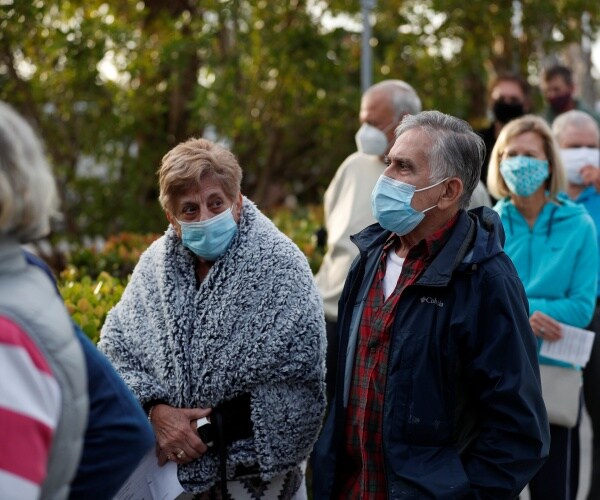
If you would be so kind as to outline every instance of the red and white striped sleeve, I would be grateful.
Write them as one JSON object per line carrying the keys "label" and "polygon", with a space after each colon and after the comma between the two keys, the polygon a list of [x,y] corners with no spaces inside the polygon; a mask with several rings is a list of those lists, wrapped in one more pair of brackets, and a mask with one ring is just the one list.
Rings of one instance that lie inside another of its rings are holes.
{"label": "red and white striped sleeve", "polygon": [[5,317],[0,316],[0,491],[5,498],[34,499],[39,497],[40,488],[46,476],[49,456],[55,430],[60,416],[61,402],[60,388],[43,353],[20,327]]}

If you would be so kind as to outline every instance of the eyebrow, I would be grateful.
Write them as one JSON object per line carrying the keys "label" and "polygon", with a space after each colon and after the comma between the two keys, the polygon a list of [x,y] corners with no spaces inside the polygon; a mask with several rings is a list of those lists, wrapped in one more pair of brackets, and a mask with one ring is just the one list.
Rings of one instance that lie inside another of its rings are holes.
{"label": "eyebrow", "polygon": [[415,168],[415,163],[411,160],[410,159],[399,156],[389,156],[389,158],[394,166],[402,167],[406,167],[412,170],[416,169]]}

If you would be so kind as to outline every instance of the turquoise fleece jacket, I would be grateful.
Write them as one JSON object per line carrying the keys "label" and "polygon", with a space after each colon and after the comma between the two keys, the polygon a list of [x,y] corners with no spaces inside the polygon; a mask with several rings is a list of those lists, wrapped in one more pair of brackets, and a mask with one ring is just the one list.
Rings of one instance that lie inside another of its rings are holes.
{"label": "turquoise fleece jacket", "polygon": [[583,206],[571,202],[566,197],[560,196],[556,202],[550,201],[544,206],[537,219],[533,228],[529,227],[525,219],[509,199],[500,200],[494,208],[500,216],[506,233],[505,251],[512,260],[523,283],[529,303],[530,315],[536,311],[540,311],[563,323],[582,328],[586,327],[592,319],[597,294],[598,252],[596,233],[593,221]]}
{"label": "turquoise fleece jacket", "polygon": [[[500,216],[506,233],[505,251],[512,260],[523,283],[529,303],[529,312],[531,316],[536,310],[546,314],[559,322],[582,328],[586,328],[592,319],[597,297],[599,255],[596,231],[593,220],[582,205],[578,205],[569,200],[566,196],[560,195],[557,200],[545,204],[532,229],[510,199],[506,198],[498,202],[494,208]],[[542,363],[564,365],[543,357],[539,357]]]}
{"label": "turquoise fleece jacket", "polygon": [[[584,191],[583,190],[574,202],[580,206],[584,206],[595,223],[597,233],[599,250],[600,248],[600,195],[593,186],[588,186]],[[598,294],[600,294],[600,274],[598,277]],[[600,270],[600,264],[599,266],[599,272]]]}

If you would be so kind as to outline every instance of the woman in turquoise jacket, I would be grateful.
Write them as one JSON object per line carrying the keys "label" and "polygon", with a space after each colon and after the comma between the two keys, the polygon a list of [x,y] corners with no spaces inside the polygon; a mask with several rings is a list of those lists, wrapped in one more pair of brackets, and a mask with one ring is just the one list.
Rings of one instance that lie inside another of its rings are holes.
{"label": "woman in turquoise jacket", "polygon": [[[561,323],[583,328],[589,324],[595,307],[598,263],[598,250],[594,223],[584,208],[573,203],[561,192],[565,187],[565,173],[550,128],[541,118],[529,114],[506,124],[499,136],[491,155],[488,173],[488,189],[492,195],[500,200],[494,208],[499,213],[506,234],[505,251],[512,260],[524,285],[529,304],[530,324],[534,333],[540,340],[555,341],[561,338]],[[567,499],[576,497],[578,471],[571,470],[570,455],[573,440],[578,438],[578,430],[550,423],[551,441],[549,458],[529,485],[531,499]],[[540,356],[540,364],[555,364],[551,359]]]}

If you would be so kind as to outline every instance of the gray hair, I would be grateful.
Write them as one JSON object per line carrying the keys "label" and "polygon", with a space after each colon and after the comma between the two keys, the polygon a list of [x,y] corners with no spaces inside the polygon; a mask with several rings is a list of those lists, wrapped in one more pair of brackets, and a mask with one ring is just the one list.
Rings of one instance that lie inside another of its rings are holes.
{"label": "gray hair", "polygon": [[482,138],[474,132],[471,126],[464,120],[436,111],[426,111],[415,115],[405,117],[396,130],[396,138],[411,129],[421,129],[431,139],[432,143],[428,155],[428,161],[431,173],[431,181],[436,182],[448,177],[459,177],[463,184],[463,192],[459,201],[460,208],[467,209],[471,196],[479,181],[481,168],[485,157],[485,145]]}
{"label": "gray hair", "polygon": [[29,124],[8,104],[0,101],[0,238],[10,237],[24,243],[43,237],[50,231],[50,220],[58,214],[58,198],[56,184],[50,167],[45,157],[42,144]]}
{"label": "gray hair", "polygon": [[407,83],[401,80],[384,80],[371,86],[365,91],[365,95],[375,92],[383,91],[389,94],[395,117],[398,121],[403,116],[407,114],[413,115],[419,113],[422,108],[421,101],[413,87]]}
{"label": "gray hair", "polygon": [[192,189],[199,189],[204,179],[208,177],[213,178],[220,182],[226,195],[232,200],[239,194],[242,180],[242,170],[234,154],[221,145],[202,138],[192,138],[177,145],[163,156],[161,165],[158,171],[160,192],[159,200],[163,209],[172,212],[178,197]]}
{"label": "gray hair", "polygon": [[552,125],[552,131],[558,143],[561,143],[563,134],[568,127],[572,127],[578,129],[591,128],[595,133],[597,143],[600,143],[600,130],[595,120],[588,114],[580,110],[572,110],[561,114],[555,119]]}

